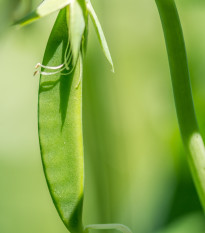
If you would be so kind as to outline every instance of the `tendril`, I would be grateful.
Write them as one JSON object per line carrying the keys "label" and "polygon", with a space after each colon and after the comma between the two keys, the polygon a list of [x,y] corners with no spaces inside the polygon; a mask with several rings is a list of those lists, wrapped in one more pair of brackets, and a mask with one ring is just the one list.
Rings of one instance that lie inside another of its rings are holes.
{"label": "tendril", "polygon": [[[64,56],[64,62],[61,64],[57,66],[47,66],[40,63],[37,63],[36,67],[35,65],[35,69],[41,68],[49,70],[51,70],[50,72],[38,70],[34,72],[34,76],[38,74],[39,74],[47,76],[54,75],[60,73],[62,75],[68,75],[72,73],[75,67],[70,65],[72,60],[72,53],[70,48],[70,44],[68,40],[68,44],[67,44]],[[63,72],[64,70],[69,71],[67,72]]]}

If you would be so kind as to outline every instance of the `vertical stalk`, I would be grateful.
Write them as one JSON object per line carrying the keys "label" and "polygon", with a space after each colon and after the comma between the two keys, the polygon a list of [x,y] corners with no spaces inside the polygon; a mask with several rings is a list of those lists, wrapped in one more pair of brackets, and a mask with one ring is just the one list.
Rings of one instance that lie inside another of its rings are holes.
{"label": "vertical stalk", "polygon": [[189,164],[191,169],[195,184],[204,210],[205,210],[205,150],[203,141],[199,131],[198,125],[195,113],[189,72],[185,44],[181,25],[175,2],[174,0],[155,0],[157,5],[161,20],[165,38],[168,56],[171,75],[172,81],[173,90],[178,121],[182,139],[184,144],[185,149],[188,155]]}

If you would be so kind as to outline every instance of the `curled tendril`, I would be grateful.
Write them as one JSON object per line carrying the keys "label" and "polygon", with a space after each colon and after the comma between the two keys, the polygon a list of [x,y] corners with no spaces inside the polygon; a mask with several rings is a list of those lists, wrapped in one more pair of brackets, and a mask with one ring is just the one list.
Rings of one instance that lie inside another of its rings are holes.
{"label": "curled tendril", "polygon": [[[35,67],[35,69],[41,68],[49,70],[51,70],[50,72],[39,70],[38,70],[34,72],[34,76],[38,74],[44,75],[47,76],[58,74],[60,73],[62,75],[68,75],[72,73],[74,69],[74,67],[76,66],[72,65],[72,52],[71,52],[69,40],[65,51],[64,58],[64,62],[61,64],[57,66],[47,66],[40,63],[37,63]],[[63,72],[65,70],[68,72]]]}

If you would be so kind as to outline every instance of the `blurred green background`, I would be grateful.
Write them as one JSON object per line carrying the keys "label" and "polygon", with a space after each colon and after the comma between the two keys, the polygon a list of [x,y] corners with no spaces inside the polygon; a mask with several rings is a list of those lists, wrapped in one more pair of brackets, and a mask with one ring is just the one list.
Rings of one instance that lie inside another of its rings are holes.
{"label": "blurred green background", "polygon": [[[112,54],[115,67],[115,75],[110,71],[110,67],[103,55],[91,22],[87,55],[85,63],[83,110],[85,153],[85,187],[84,220],[85,224],[120,222],[130,227],[134,233],[200,233],[205,232],[205,219],[192,181],[180,138],[173,99],[168,63],[160,21],[154,0],[129,0],[125,1],[113,0],[92,0],[93,4],[103,27]],[[34,0],[31,6],[28,0],[22,1],[22,5],[18,7],[19,0],[0,0],[0,67],[1,71],[0,102],[1,111],[0,116],[0,233],[67,233],[66,229],[60,220],[49,195],[42,168],[38,143],[37,120],[38,77],[33,77],[34,65],[42,59],[47,40],[57,14],[49,16],[18,31],[13,28],[6,29],[12,20],[25,14],[32,8],[36,7],[40,1]],[[182,22],[187,48],[193,91],[197,114],[202,133],[205,137],[205,32],[204,28],[205,16],[205,0],[176,0]]]}

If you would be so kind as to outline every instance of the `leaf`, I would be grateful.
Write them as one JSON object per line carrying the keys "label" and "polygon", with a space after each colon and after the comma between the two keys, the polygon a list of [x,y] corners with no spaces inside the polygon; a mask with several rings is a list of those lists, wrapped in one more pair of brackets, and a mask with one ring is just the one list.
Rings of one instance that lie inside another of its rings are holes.
{"label": "leaf", "polygon": [[23,26],[30,23],[34,21],[50,14],[54,12],[63,8],[68,5],[73,1],[71,0],[44,0],[37,8],[36,10],[32,12],[28,15],[23,18],[15,23],[14,25],[18,25]]}
{"label": "leaf", "polygon": [[114,67],[110,52],[104,35],[101,25],[95,12],[90,1],[88,1],[87,4],[87,9],[89,14],[91,18],[97,33],[100,44],[107,59],[112,67],[112,72],[114,72]]}
{"label": "leaf", "polygon": [[[44,170],[50,193],[52,197],[55,206],[63,222],[70,232],[75,233],[83,233],[82,218],[83,190],[83,179],[84,175],[83,158],[82,120],[82,82],[78,83],[82,76],[82,61],[79,56],[75,69],[72,73],[66,75],[59,72],[55,74],[46,76],[41,74],[39,90],[39,106],[38,110],[39,122],[39,139]],[[68,27],[66,17],[66,9],[60,10],[60,12],[52,31],[48,42],[43,61],[43,65],[54,67],[64,62],[64,56],[68,42]],[[50,69],[42,69],[45,72]]]}
{"label": "leaf", "polygon": [[[22,3],[18,0],[0,0],[0,36],[2,36],[5,30],[9,27],[11,23],[13,18],[15,17],[17,12],[19,8],[21,8]],[[30,3],[30,0],[26,0],[26,2]]]}
{"label": "leaf", "polygon": [[82,39],[85,29],[85,22],[84,13],[80,3],[77,1],[73,1],[70,5],[69,9],[70,9],[68,17],[69,27],[69,35],[71,44],[71,48],[73,55],[73,65],[75,65],[78,58],[79,53],[81,45]]}

